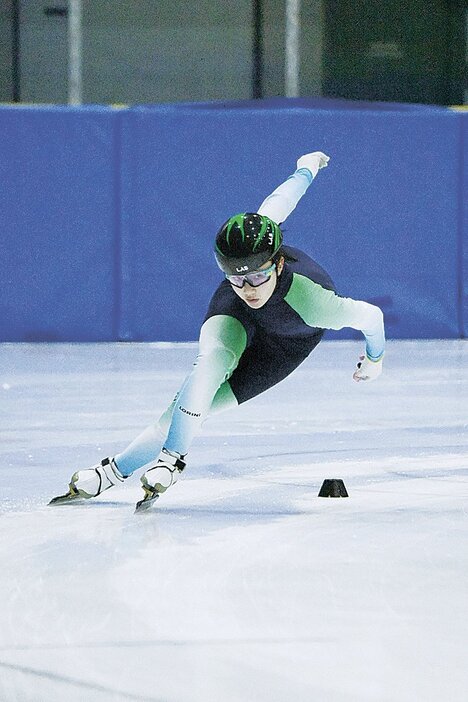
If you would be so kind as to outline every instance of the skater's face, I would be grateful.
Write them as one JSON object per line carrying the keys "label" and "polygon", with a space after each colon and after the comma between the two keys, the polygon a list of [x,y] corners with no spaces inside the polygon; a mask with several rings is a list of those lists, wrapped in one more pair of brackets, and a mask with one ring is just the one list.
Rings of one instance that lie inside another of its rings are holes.
{"label": "skater's face", "polygon": [[[276,286],[277,280],[283,269],[285,258],[281,257],[276,267],[272,272],[267,281],[256,287],[251,286],[246,280],[241,288],[231,285],[235,293],[250,307],[254,309],[258,309],[265,305],[272,295]],[[259,268],[260,271],[268,269],[273,265],[273,261],[269,260]]]}

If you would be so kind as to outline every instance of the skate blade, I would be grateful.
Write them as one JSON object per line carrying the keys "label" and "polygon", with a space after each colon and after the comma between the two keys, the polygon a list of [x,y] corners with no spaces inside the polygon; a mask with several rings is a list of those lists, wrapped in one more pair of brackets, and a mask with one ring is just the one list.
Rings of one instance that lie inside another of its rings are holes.
{"label": "skate blade", "polygon": [[136,503],[135,514],[144,512],[149,510],[159,497],[159,493],[151,493],[145,491],[145,495],[144,498]]}
{"label": "skate blade", "polygon": [[58,496],[52,499],[47,505],[55,505],[67,503],[74,501],[78,499],[83,499],[83,496],[78,492],[74,486],[69,486],[69,490],[66,494]]}

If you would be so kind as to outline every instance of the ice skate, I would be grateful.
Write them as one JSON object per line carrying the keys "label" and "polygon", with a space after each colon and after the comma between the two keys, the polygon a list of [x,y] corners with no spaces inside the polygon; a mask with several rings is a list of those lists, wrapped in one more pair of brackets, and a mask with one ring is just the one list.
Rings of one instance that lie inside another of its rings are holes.
{"label": "ice skate", "polygon": [[69,484],[69,489],[66,494],[53,498],[49,503],[50,505],[64,503],[80,499],[87,499],[95,497],[119,482],[123,482],[125,478],[120,472],[112,458],[105,458],[99,464],[88,469],[82,470],[74,473]]}
{"label": "ice skate", "polygon": [[159,497],[165,491],[178,480],[179,475],[184,469],[186,464],[180,456],[170,453],[163,449],[158,458],[157,462],[153,467],[149,468],[141,478],[142,486],[145,493],[143,499],[137,502],[135,511],[139,512],[147,510]]}

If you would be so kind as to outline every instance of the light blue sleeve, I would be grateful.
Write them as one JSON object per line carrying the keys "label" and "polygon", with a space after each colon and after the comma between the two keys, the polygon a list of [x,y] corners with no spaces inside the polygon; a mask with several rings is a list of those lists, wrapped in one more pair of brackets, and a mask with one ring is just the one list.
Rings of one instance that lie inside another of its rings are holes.
{"label": "light blue sleeve", "polygon": [[264,215],[268,217],[278,224],[284,222],[294,209],[299,201],[305,193],[312,182],[313,177],[310,171],[306,168],[302,168],[297,170],[284,182],[275,189],[262,203],[258,209],[258,214]]}

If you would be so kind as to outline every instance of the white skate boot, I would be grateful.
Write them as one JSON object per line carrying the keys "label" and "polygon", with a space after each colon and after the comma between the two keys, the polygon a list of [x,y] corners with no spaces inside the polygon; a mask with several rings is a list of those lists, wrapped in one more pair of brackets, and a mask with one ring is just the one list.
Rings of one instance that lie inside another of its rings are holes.
{"label": "white skate boot", "polygon": [[180,473],[184,470],[186,464],[180,455],[169,452],[163,448],[155,465],[147,470],[141,478],[142,486],[145,493],[144,498],[137,503],[136,508],[137,512],[146,510],[158,499],[159,495],[163,493],[177,481]]}
{"label": "white skate boot", "polygon": [[74,473],[69,484],[69,491],[64,495],[52,499],[49,504],[57,504],[81,498],[87,499],[95,497],[116,484],[125,480],[125,476],[121,474],[112,458],[104,458],[101,463],[88,469],[82,470]]}

